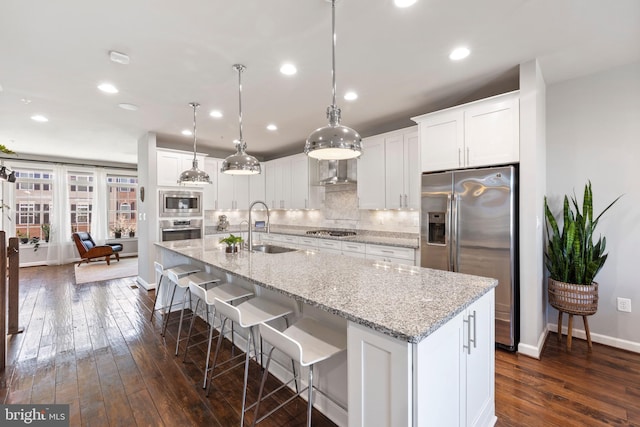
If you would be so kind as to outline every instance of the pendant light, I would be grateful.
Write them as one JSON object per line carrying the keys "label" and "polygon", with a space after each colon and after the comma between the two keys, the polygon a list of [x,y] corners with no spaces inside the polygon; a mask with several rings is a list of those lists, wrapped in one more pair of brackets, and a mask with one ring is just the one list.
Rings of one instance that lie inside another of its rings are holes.
{"label": "pendant light", "polygon": [[236,153],[227,157],[222,163],[221,172],[233,175],[253,175],[261,173],[261,169],[260,162],[254,157],[246,153],[246,143],[243,139],[242,128],[242,72],[247,68],[243,65],[239,64],[235,64],[233,68],[238,71],[239,91],[239,139],[234,142],[236,145]]}
{"label": "pendant light", "polygon": [[192,168],[181,173],[177,184],[187,185],[192,184],[210,184],[212,183],[208,174],[204,171],[198,169],[198,162],[196,156],[196,144],[197,140],[196,115],[197,110],[200,104],[193,102],[191,103],[187,104],[193,108],[193,159]]}
{"label": "pendant light", "polygon": [[332,6],[332,67],[333,89],[333,102],[327,109],[327,116],[329,123],[327,126],[319,128],[309,135],[306,141],[304,152],[310,157],[321,160],[339,160],[357,158],[362,154],[361,136],[354,130],[346,126],[340,125],[341,115],[341,110],[337,107],[336,101],[335,49],[336,43],[335,20],[335,4],[336,0],[331,0]]}

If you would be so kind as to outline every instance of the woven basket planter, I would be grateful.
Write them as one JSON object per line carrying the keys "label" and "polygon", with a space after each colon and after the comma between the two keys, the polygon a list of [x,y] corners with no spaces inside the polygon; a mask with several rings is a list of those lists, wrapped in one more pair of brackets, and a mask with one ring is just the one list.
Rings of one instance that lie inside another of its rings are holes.
{"label": "woven basket planter", "polygon": [[591,286],[566,283],[549,278],[548,283],[548,293],[550,305],[560,311],[570,314],[585,316],[595,314],[597,310],[598,296],[598,282],[593,282]]}

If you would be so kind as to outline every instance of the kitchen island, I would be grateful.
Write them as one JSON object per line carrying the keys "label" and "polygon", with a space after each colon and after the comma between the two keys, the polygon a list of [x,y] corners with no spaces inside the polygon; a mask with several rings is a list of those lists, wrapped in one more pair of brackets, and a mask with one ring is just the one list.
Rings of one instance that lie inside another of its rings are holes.
{"label": "kitchen island", "polygon": [[348,343],[346,360],[320,370],[321,388],[339,401],[348,401],[348,416],[317,394],[317,406],[340,425],[359,426],[493,425],[495,421],[494,398],[494,342],[493,291],[498,281],[487,278],[301,250],[278,254],[242,252],[228,255],[215,237],[202,239],[157,243],[159,258],[166,267],[185,262],[198,264],[215,273],[224,274],[227,280],[243,286],[253,286],[257,294],[288,300],[296,307],[296,315],[309,315],[347,329]]}

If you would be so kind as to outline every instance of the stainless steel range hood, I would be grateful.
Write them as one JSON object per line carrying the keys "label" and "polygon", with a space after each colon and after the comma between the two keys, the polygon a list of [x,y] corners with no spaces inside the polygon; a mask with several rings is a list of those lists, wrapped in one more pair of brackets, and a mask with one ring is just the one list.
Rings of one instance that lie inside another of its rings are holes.
{"label": "stainless steel range hood", "polygon": [[350,184],[355,184],[357,181],[357,170],[356,168],[357,162],[354,158],[349,160],[337,160],[319,161],[319,184],[322,185]]}

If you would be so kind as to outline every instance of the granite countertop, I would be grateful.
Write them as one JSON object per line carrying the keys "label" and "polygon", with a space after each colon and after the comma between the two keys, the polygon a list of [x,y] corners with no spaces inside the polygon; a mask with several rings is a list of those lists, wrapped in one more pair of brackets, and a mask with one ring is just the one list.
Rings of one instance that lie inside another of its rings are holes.
{"label": "granite countertop", "polygon": [[214,236],[198,239],[155,243],[159,246],[212,266],[256,284],[404,341],[418,343],[498,284],[497,280],[475,276],[423,268],[300,250],[281,254],[252,253],[244,250],[237,254],[226,254],[223,247]]}
{"label": "granite countertop", "polygon": [[[270,233],[287,235],[302,236],[322,239],[346,241],[384,245],[417,249],[419,248],[419,236],[407,237],[410,233],[382,233],[378,234],[370,231],[355,231],[359,234],[355,236],[343,237],[321,236],[307,235],[305,231],[318,229],[318,227],[309,228],[301,227],[290,228],[281,226],[278,226],[271,229]],[[242,230],[238,227],[233,226],[225,231],[218,231],[215,226],[207,226],[204,235],[238,233],[247,232],[246,227]],[[264,230],[254,230],[254,233],[264,233]]]}

